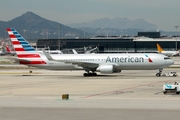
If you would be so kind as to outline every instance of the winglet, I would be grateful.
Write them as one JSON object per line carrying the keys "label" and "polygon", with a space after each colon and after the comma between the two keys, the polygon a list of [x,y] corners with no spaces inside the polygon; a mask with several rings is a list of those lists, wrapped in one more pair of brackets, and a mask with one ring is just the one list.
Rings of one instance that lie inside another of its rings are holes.
{"label": "winglet", "polygon": [[74,49],[72,49],[72,50],[74,54],[78,54],[78,52]]}
{"label": "winglet", "polygon": [[157,44],[157,48],[158,52],[160,52],[164,51],[158,43]]}
{"label": "winglet", "polygon": [[42,50],[44,54],[49,61],[54,61],[54,60],[44,49]]}

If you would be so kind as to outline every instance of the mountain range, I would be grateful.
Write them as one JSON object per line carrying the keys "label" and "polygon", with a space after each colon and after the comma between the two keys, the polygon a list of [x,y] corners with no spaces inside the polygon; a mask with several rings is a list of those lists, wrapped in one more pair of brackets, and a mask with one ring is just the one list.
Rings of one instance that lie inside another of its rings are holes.
{"label": "mountain range", "polygon": [[132,20],[125,18],[120,18],[119,17],[112,19],[107,18],[97,19],[99,20],[94,20],[89,22],[77,23],[69,24],[68,26],[75,28],[87,27],[90,28],[109,28],[122,29],[120,30],[125,29],[134,29],[151,30],[156,30],[157,28],[157,26],[153,24],[149,23],[143,19]]}
{"label": "mountain range", "polygon": [[7,26],[8,27],[15,28],[17,31],[25,37],[29,39],[46,38],[52,38],[65,37],[69,38],[67,37],[73,38],[71,37],[82,36],[83,34],[83,30],[79,30],[74,28],[71,28],[60,23],[49,20],[48,20],[37,15],[32,12],[28,12],[23,14],[22,15],[11,20],[6,22],[2,21],[0,21],[0,37],[7,37],[7,34],[5,34]]}
{"label": "mountain range", "polygon": [[101,36],[110,35],[108,36],[134,35],[136,36],[138,31],[153,31],[157,29],[157,26],[153,24],[149,23],[142,19],[132,20],[125,18],[113,18],[115,19],[104,18],[97,20],[92,21],[90,22],[78,23],[70,24],[67,26],[60,23],[43,18],[40,16],[32,12],[27,12],[9,21],[0,21],[0,38],[6,38],[8,37],[7,33],[6,28],[10,27],[15,29],[26,38],[29,40],[45,39],[49,38],[53,39],[62,38],[69,38],[84,37]]}

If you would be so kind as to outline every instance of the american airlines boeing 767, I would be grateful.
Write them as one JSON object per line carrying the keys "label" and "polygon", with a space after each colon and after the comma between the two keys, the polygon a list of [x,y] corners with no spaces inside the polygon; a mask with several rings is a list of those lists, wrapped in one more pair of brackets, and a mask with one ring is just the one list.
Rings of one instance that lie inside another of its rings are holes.
{"label": "american airlines boeing 767", "polygon": [[98,72],[106,74],[117,73],[122,71],[123,70],[150,70],[159,69],[159,72],[155,75],[159,77],[161,73],[163,68],[171,65],[174,64],[174,61],[165,55],[153,53],[130,53],[126,54],[122,53],[114,54],[52,54],[50,55],[46,53],[42,54],[38,53],[25,39],[13,28],[7,28],[8,33],[17,56],[16,61],[17,61],[21,64],[22,64],[39,68],[51,70],[84,70],[87,72],[82,75],[87,76],[97,76],[96,72]]}

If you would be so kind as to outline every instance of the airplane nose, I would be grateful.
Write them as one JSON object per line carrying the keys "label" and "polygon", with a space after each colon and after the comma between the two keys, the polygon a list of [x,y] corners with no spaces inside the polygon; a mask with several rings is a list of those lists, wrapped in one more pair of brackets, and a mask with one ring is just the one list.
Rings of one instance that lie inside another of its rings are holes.
{"label": "airplane nose", "polygon": [[170,60],[166,61],[166,64],[169,65],[173,65],[174,63],[174,61],[173,60]]}

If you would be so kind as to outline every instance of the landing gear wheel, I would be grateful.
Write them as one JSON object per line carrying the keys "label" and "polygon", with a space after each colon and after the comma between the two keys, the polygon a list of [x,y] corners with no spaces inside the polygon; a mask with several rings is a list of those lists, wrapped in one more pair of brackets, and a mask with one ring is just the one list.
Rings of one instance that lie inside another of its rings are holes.
{"label": "landing gear wheel", "polygon": [[159,77],[161,76],[161,73],[157,73],[156,76]]}
{"label": "landing gear wheel", "polygon": [[97,76],[97,73],[84,73],[83,75],[84,77],[93,76]]}
{"label": "landing gear wheel", "polygon": [[162,73],[163,68],[159,68],[159,72],[155,75],[158,77],[159,77],[163,74]]}
{"label": "landing gear wheel", "polygon": [[93,73],[89,73],[88,76],[93,76]]}
{"label": "landing gear wheel", "polygon": [[93,73],[92,72],[93,76],[97,76],[97,73]]}
{"label": "landing gear wheel", "polygon": [[86,77],[88,76],[88,73],[84,73],[83,76]]}
{"label": "landing gear wheel", "polygon": [[176,74],[173,74],[173,77],[176,77]]}

